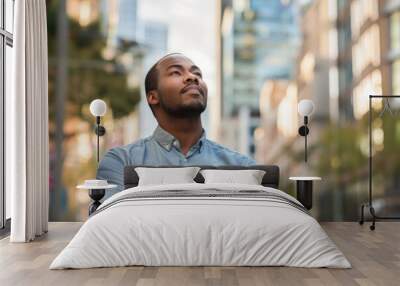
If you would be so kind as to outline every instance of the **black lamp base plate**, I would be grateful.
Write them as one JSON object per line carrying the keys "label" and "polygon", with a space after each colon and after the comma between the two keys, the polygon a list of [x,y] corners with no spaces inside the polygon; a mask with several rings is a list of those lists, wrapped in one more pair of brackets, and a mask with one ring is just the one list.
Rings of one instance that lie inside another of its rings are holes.
{"label": "black lamp base plate", "polygon": [[304,136],[308,135],[309,133],[309,128],[306,126],[304,125],[300,127],[298,131],[299,133],[299,135]]}

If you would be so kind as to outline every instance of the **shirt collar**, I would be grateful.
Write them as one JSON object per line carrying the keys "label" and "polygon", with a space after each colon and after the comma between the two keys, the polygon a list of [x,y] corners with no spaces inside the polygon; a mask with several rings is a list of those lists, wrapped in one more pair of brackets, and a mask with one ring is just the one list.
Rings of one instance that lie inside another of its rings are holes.
{"label": "shirt collar", "polygon": [[[156,129],[155,129],[153,133],[153,137],[162,147],[168,151],[170,151],[174,144],[177,148],[180,148],[179,143],[179,142],[173,135],[169,133],[158,125]],[[205,130],[203,128],[203,131],[200,139],[190,148],[193,149],[201,148],[206,138]]]}

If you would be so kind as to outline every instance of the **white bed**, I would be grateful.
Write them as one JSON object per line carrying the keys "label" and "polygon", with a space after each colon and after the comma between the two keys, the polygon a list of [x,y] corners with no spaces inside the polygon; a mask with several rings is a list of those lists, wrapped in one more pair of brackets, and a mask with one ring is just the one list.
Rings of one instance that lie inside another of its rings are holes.
{"label": "white bed", "polygon": [[283,192],[276,189],[254,185],[189,183],[183,184],[148,186],[139,186],[125,190],[111,197],[102,204],[94,215],[88,219],[72,240],[50,265],[50,269],[108,267],[135,265],[158,266],[275,266],[350,268],[350,264],[343,254],[330,239],[315,219],[309,215],[297,200]]}

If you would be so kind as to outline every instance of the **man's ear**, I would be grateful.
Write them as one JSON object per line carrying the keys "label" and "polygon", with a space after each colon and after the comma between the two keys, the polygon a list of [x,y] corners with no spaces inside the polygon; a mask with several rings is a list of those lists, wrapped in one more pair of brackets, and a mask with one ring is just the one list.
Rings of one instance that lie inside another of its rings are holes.
{"label": "man's ear", "polygon": [[153,90],[153,91],[148,92],[147,96],[147,100],[150,105],[155,105],[159,104],[159,96],[157,92],[158,91]]}

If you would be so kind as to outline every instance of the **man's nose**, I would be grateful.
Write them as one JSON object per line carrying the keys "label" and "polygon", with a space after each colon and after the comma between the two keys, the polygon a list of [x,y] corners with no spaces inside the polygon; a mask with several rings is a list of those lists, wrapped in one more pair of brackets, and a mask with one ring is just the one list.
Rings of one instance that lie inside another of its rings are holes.
{"label": "man's nose", "polygon": [[198,77],[194,74],[190,72],[189,71],[186,75],[185,80],[185,82],[194,82],[198,83]]}

